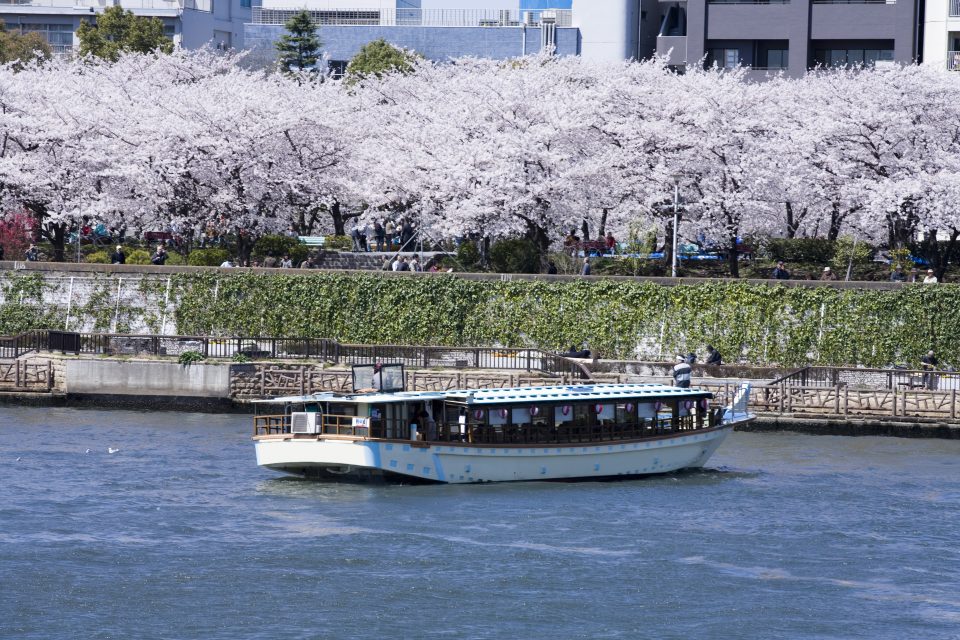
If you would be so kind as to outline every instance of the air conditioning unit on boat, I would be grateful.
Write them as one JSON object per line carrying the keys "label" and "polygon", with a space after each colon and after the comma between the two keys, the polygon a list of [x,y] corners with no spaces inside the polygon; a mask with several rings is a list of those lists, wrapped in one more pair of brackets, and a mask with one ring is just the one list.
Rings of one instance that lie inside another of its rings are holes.
{"label": "air conditioning unit on boat", "polygon": [[291,414],[291,434],[315,434],[320,432],[318,416],[321,414],[315,412],[295,412]]}

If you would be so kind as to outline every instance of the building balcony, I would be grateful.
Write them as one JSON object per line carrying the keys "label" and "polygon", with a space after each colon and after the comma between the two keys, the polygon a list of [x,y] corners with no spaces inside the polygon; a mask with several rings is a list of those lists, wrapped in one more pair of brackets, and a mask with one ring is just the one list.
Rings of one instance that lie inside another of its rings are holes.
{"label": "building balcony", "polygon": [[789,39],[794,28],[796,10],[788,2],[764,3],[718,2],[709,4],[707,19],[706,40],[749,40],[772,39]]}
{"label": "building balcony", "polygon": [[955,17],[960,18],[960,0],[951,0],[950,4],[949,13],[949,17]]}
{"label": "building balcony", "polygon": [[947,53],[947,66],[948,70],[955,71],[960,71],[960,51],[951,51]]}
{"label": "building balcony", "polygon": [[895,3],[891,2],[814,2],[811,8],[810,23],[810,38],[816,40],[854,40],[893,39],[897,37],[896,32],[898,21],[898,9]]}
{"label": "building balcony", "polygon": [[687,59],[687,36],[658,36],[656,52],[658,56],[664,59],[667,65],[676,66],[686,65]]}
{"label": "building balcony", "polygon": [[[559,28],[572,27],[572,14],[571,10],[549,9],[530,11],[520,11],[505,9],[426,9],[404,8],[332,9],[307,9],[317,26],[378,26],[431,27],[539,27],[543,24],[552,24]],[[252,7],[252,24],[282,25],[294,15],[304,10],[288,0],[281,0],[280,4],[268,0]]]}

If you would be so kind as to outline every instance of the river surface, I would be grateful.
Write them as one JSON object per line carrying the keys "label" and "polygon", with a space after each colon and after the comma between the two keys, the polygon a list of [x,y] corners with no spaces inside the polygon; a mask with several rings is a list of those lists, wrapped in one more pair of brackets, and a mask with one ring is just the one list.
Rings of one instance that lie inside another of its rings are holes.
{"label": "river surface", "polygon": [[960,638],[960,441],[733,433],[703,471],[626,482],[536,483],[471,486],[342,486],[289,479],[255,466],[249,417],[234,415],[0,407],[0,639],[17,638],[806,638]]}

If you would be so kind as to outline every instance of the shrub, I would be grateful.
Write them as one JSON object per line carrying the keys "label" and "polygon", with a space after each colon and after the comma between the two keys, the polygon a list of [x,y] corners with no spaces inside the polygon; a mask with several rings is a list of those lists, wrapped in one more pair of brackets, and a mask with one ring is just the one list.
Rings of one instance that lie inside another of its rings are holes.
{"label": "shrub", "polygon": [[100,250],[95,252],[91,253],[85,257],[84,261],[88,263],[109,264],[110,262],[110,254],[102,250]]}
{"label": "shrub", "polygon": [[216,248],[210,248],[206,249],[198,249],[191,251],[188,257],[187,264],[193,266],[220,266],[226,260],[230,259],[230,254],[226,249]]}
{"label": "shrub", "polygon": [[[126,264],[147,265],[152,264],[151,257],[153,252],[142,249],[135,249],[127,254],[126,260]],[[170,266],[177,266],[186,264],[184,258],[179,254],[172,251],[168,251],[165,265]]]}
{"label": "shrub", "polygon": [[457,249],[457,261],[462,269],[466,271],[474,271],[479,269],[482,256],[474,241],[466,240],[461,243]]}
{"label": "shrub", "polygon": [[300,244],[297,238],[279,235],[264,235],[259,238],[255,244],[252,253],[255,258],[262,259],[271,253],[280,258],[285,255],[289,255],[295,266],[308,258],[309,249],[304,245]]}
{"label": "shrub", "polygon": [[144,265],[151,264],[151,253],[142,249],[138,249],[133,251],[132,251],[127,255],[126,262],[128,264]]}
{"label": "shrub", "polygon": [[837,244],[824,238],[769,238],[763,248],[772,260],[796,263],[804,263],[829,264],[834,257]]}
{"label": "shrub", "polygon": [[855,266],[861,266],[870,262],[875,250],[875,248],[869,244],[859,241],[855,242],[851,237],[840,237],[836,244],[836,250],[832,262],[833,266],[838,272],[845,271],[852,258],[852,264]]}
{"label": "shrub", "polygon": [[204,360],[205,356],[200,352],[192,350],[188,350],[181,353],[178,358],[178,363],[182,365],[187,365]]}
{"label": "shrub", "polygon": [[332,251],[350,251],[353,247],[353,243],[350,237],[337,235],[330,235],[325,237],[325,242],[324,249]]}
{"label": "shrub", "polygon": [[28,213],[7,213],[0,220],[0,243],[4,248],[4,256],[6,260],[23,260],[25,253],[32,241],[34,219]]}
{"label": "shrub", "polygon": [[496,272],[503,273],[538,273],[540,269],[539,253],[536,245],[525,238],[508,238],[495,242],[490,249],[491,268]]}

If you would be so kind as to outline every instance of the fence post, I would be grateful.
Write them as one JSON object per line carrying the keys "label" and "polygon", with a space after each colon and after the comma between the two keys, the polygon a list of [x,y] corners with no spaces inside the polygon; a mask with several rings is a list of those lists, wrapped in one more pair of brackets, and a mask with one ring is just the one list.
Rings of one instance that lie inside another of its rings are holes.
{"label": "fence post", "polygon": [[844,415],[845,417],[849,415],[849,387],[845,386],[844,389]]}
{"label": "fence post", "polygon": [[839,415],[840,411],[840,387],[837,383],[835,387],[836,392],[834,406],[835,414]]}
{"label": "fence post", "polygon": [[301,365],[300,370],[300,392],[301,396],[305,395],[306,389],[305,377],[306,373],[305,369],[307,368],[303,365]]}
{"label": "fence post", "polygon": [[21,385],[20,366],[20,361],[16,359],[15,364],[16,369],[15,378],[15,385],[18,389]]}
{"label": "fence post", "polygon": [[956,387],[951,390],[951,400],[950,417],[953,421],[956,417]]}
{"label": "fence post", "polygon": [[[784,413],[785,404],[786,386],[785,380],[780,383],[779,413],[782,414]],[[725,395],[727,392],[727,383],[725,383]]]}
{"label": "fence post", "polygon": [[260,364],[260,395],[261,397],[265,396],[265,365]]}
{"label": "fence post", "polygon": [[892,389],[893,393],[892,400],[892,416],[895,417],[897,416],[897,404],[898,400],[897,391],[897,387],[893,385]]}

